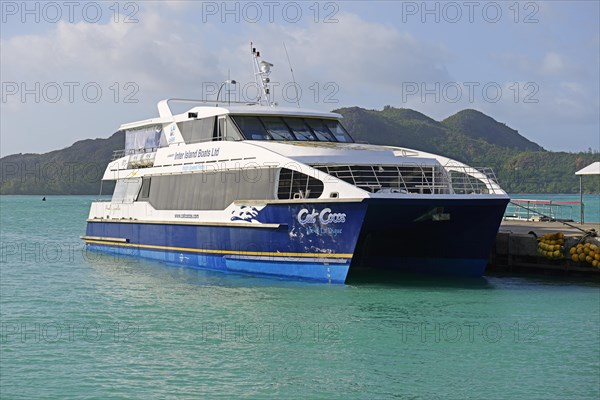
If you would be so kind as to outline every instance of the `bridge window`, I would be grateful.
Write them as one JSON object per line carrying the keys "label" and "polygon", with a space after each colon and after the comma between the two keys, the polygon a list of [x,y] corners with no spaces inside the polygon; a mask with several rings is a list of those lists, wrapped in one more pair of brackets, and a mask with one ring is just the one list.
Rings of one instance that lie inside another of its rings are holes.
{"label": "bridge window", "polygon": [[215,135],[215,123],[216,117],[208,117],[210,118],[197,119],[188,121],[180,122],[177,124],[180,131],[186,144],[201,142],[212,141]]}
{"label": "bridge window", "polygon": [[334,119],[310,118],[291,117],[255,116],[234,115],[232,118],[245,138],[249,140],[282,140],[299,141],[316,140],[326,142],[354,142],[340,122]]}

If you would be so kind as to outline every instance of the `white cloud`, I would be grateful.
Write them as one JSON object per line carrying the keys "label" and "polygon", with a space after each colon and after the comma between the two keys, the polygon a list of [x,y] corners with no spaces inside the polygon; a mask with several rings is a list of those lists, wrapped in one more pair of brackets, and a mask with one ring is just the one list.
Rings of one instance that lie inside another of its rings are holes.
{"label": "white cloud", "polygon": [[518,72],[538,75],[542,74],[547,75],[563,76],[575,73],[584,73],[585,69],[570,62],[566,56],[555,51],[548,51],[540,58],[529,54],[515,53],[493,53],[492,58],[502,64],[508,71],[512,70]]}
{"label": "white cloud", "polygon": [[554,52],[546,53],[542,61],[541,68],[541,72],[549,74],[559,74],[565,71],[566,66],[565,62],[563,58],[560,54]]}
{"label": "white cloud", "polygon": [[[441,46],[419,41],[412,35],[402,32],[391,26],[368,22],[355,15],[347,13],[341,13],[337,16],[339,23],[317,24],[307,27],[297,27],[286,28],[274,26],[266,31],[257,27],[251,34],[259,37],[262,43],[274,42],[273,55],[285,63],[285,55],[280,41],[285,40],[289,50],[294,49],[290,55],[294,61],[294,68],[312,75],[320,74],[332,76],[339,80],[351,85],[380,85],[384,87],[404,81],[438,80],[448,76],[443,66],[449,57],[448,52]],[[272,37],[277,37],[277,42],[273,41]]]}
{"label": "white cloud", "polygon": [[[253,82],[249,42],[254,41],[266,60],[275,64],[271,78],[281,84],[291,82],[291,77],[282,43],[286,42],[296,79],[303,89],[302,105],[309,108],[331,109],[343,106],[381,107],[386,104],[413,108],[440,119],[464,108],[477,108],[505,121],[520,119],[533,126],[552,117],[567,121],[597,119],[598,95],[587,84],[594,66],[580,64],[563,49],[550,48],[539,53],[521,52],[495,54],[490,60],[479,53],[456,58],[453,42],[421,40],[416,31],[406,32],[407,26],[373,22],[355,14],[340,12],[335,15],[338,23],[316,23],[306,20],[296,23],[221,23],[216,17],[203,24],[195,2],[148,2],[136,16],[140,23],[71,24],[59,22],[44,33],[8,36],[0,39],[2,82],[100,82],[108,95],[112,82],[135,82],[139,88],[139,104],[123,106],[122,102],[102,101],[96,104],[62,102],[58,104],[22,104],[18,95],[2,105],[2,153],[30,150],[43,151],[70,144],[75,139],[108,135],[119,123],[155,116],[155,101],[168,97],[202,97],[202,83],[222,82],[228,75],[241,82]],[[503,99],[497,103],[482,101],[480,91],[475,102],[468,102],[466,91],[460,102],[422,100],[417,96],[406,103],[402,103],[402,84],[413,83],[430,85],[457,81],[445,66],[451,64],[459,70],[464,59],[488,69],[503,88]],[[523,104],[523,91],[515,104],[508,77],[517,77],[522,88],[527,81],[539,84],[539,103]],[[323,86],[333,81],[340,90],[334,93]],[[28,136],[11,134],[10,139],[4,134],[8,132],[26,131]],[[323,102],[329,94],[338,103]],[[31,120],[31,114],[47,122]],[[95,114],[90,125],[90,113]],[[498,70],[505,75],[496,77]]]}
{"label": "white cloud", "polygon": [[247,24],[235,25],[233,31],[225,33],[222,27],[209,24],[178,23],[168,25],[158,7],[151,7],[139,15],[139,23],[78,24],[58,23],[54,29],[44,35],[17,36],[2,41],[3,59],[11,62],[2,61],[4,79],[11,81],[40,81],[115,82],[134,82],[146,93],[156,93],[163,97],[183,95],[201,97],[203,82],[220,82],[226,79],[229,68],[233,77],[244,82],[253,82],[249,49],[249,40],[254,40],[262,51],[265,58],[276,65],[272,78],[282,86],[291,81],[288,65],[282,42],[287,44],[297,79],[303,89],[303,99],[317,104],[320,108],[334,108],[337,104],[323,103],[324,96],[334,93],[324,87],[331,81],[340,89],[334,96],[339,100],[345,95],[347,103],[362,104],[365,98],[397,94],[397,87],[407,82],[448,81],[450,76],[443,66],[450,54],[443,47],[419,41],[413,36],[386,25],[368,22],[353,14],[343,13],[336,15],[338,23],[270,25]]}
{"label": "white cloud", "polygon": [[[200,87],[203,81],[212,79],[219,66],[217,57],[209,46],[209,42],[194,39],[201,37],[194,26],[179,24],[165,33],[165,22],[157,12],[149,11],[139,15],[139,24],[114,23],[100,24],[58,22],[49,31],[35,35],[17,35],[0,40],[2,55],[0,62],[3,84],[16,84],[20,91],[3,99],[1,114],[2,124],[2,155],[23,151],[45,151],[70,145],[73,141],[89,137],[108,137],[121,123],[154,116],[156,112],[155,105],[160,98],[181,96],[185,91]],[[97,102],[91,102],[84,98],[82,89],[87,83],[99,86],[103,93]],[[62,95],[55,104],[44,95],[43,88],[55,83],[62,88]],[[30,94],[22,98],[22,87],[29,89],[42,88],[37,95]],[[67,86],[72,81],[78,85],[71,100]],[[126,103],[126,96],[134,93],[131,99],[139,103]],[[124,86],[130,81],[136,86]]]}
{"label": "white cloud", "polygon": [[[342,13],[335,15],[339,22],[314,24],[307,26],[298,24],[258,26],[249,24],[245,38],[252,39],[264,58],[275,64],[271,78],[282,86],[292,80],[283,44],[286,44],[296,80],[302,89],[302,106],[330,110],[341,106],[358,105],[368,107],[372,105],[397,104],[401,98],[400,89],[403,83],[414,82],[447,81],[451,78],[444,65],[450,57],[448,50],[439,45],[420,41],[413,36],[388,25],[369,22],[354,14]],[[236,45],[222,51],[219,57],[223,66],[232,66],[231,73],[234,78],[244,82],[253,81],[249,51],[249,40],[241,42],[235,37]]]}
{"label": "white cloud", "polygon": [[533,60],[531,56],[523,54],[504,52],[506,53],[492,53],[491,55],[492,59],[500,63],[506,68],[523,71],[534,71],[537,67],[537,62]]}
{"label": "white cloud", "polygon": [[[1,40],[2,56],[0,61],[3,81],[23,83],[30,87],[39,81],[42,86],[49,82],[99,83],[103,89],[103,99],[96,104],[83,101],[80,93],[71,104],[64,95],[57,104],[35,103],[30,95],[23,103],[19,95],[11,96],[2,108],[2,131],[12,133],[2,137],[2,154],[18,151],[40,151],[66,146],[83,135],[90,137],[107,136],[121,123],[154,116],[156,100],[169,97],[203,97],[202,84],[225,81],[230,68],[232,78],[246,82],[253,82],[249,43],[253,39],[262,51],[265,58],[276,65],[272,79],[283,84],[292,81],[282,43],[286,41],[297,79],[303,89],[302,106],[331,110],[343,105],[366,105],[374,99],[397,97],[397,86],[406,81],[444,80],[448,75],[442,65],[449,54],[439,46],[423,43],[391,26],[368,22],[355,15],[344,13],[337,15],[338,23],[269,25],[247,24],[222,25],[216,23],[196,24],[192,21],[165,18],[165,8],[161,7],[145,7],[137,16],[139,23],[58,23],[46,32],[33,35],[17,35]],[[138,104],[123,104],[123,90],[117,102],[111,101],[113,82],[118,82],[122,91],[124,82],[133,82],[139,87]],[[325,85],[334,81],[339,91]],[[27,135],[14,135],[22,129]],[[166,10],[169,15],[180,9]],[[29,119],[27,115],[36,115],[37,119]],[[338,103],[325,102],[326,97]]]}
{"label": "white cloud", "polygon": [[561,82],[560,87],[561,91],[562,90],[568,91],[574,94],[581,95],[585,94],[585,88],[581,83],[577,82]]}
{"label": "white cloud", "polygon": [[127,81],[136,82],[140,88],[148,90],[164,90],[173,85],[181,87],[210,78],[218,62],[213,52],[203,42],[192,39],[198,36],[193,27],[181,25],[165,34],[164,23],[157,12],[145,12],[136,24],[117,23],[99,24],[91,24],[83,22],[71,24],[60,21],[55,28],[45,35],[35,35],[17,36],[2,41],[2,58],[3,80],[8,81],[77,82],[123,82]]}

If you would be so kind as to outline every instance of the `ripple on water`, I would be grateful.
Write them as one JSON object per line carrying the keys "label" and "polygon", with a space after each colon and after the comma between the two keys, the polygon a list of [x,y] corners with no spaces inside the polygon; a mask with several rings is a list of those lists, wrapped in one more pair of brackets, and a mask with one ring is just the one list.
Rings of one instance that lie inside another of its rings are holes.
{"label": "ripple on water", "polygon": [[[600,293],[598,284],[574,280],[535,278],[490,277],[474,280],[453,280],[413,277],[381,281],[368,278],[343,287],[257,278],[186,269],[147,260],[88,257],[80,250],[54,259],[10,254],[4,246],[0,274],[1,333],[0,384],[3,398],[125,397],[148,398],[394,398],[417,399],[600,398]],[[2,197],[0,203],[3,245],[28,243],[65,248],[82,236],[91,197],[50,198],[42,207],[37,197]]]}

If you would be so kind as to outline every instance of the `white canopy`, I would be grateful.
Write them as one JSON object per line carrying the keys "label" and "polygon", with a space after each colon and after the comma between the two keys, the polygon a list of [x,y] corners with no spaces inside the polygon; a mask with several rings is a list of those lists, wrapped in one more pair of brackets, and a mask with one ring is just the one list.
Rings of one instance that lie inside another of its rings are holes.
{"label": "white canopy", "polygon": [[580,170],[575,173],[575,175],[600,175],[600,162],[595,162],[591,164]]}

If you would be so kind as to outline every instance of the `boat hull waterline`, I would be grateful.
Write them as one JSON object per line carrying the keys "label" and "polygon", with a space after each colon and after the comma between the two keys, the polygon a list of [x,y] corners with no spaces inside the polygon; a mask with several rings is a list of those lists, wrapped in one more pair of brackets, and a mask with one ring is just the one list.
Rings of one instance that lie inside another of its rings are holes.
{"label": "boat hull waterline", "polygon": [[479,276],[483,275],[495,237],[508,201],[506,198],[467,198],[393,199],[365,199],[361,201],[279,202],[241,206],[246,212],[231,217],[231,223],[226,224],[189,221],[180,223],[152,221],[88,219],[85,241],[89,250],[158,260],[187,267],[228,272],[335,283],[345,283],[350,269],[373,269],[446,275]]}

